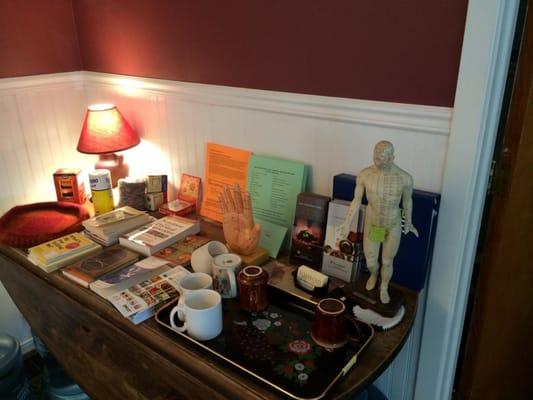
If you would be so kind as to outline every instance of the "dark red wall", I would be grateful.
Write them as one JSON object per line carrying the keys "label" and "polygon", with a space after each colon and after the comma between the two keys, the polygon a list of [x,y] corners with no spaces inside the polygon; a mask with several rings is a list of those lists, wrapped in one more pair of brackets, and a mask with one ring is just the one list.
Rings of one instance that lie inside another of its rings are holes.
{"label": "dark red wall", "polygon": [[466,11],[467,0],[405,0],[401,1],[379,0],[370,1],[356,0],[191,0],[187,1],[139,0],[73,0],[84,68],[88,70],[175,80],[343,97],[445,106],[452,106],[454,97]]}
{"label": "dark red wall", "polygon": [[26,75],[83,69],[94,71],[224,85],[352,98],[446,106],[453,104],[466,11],[467,0],[406,0],[400,1],[324,0],[12,0],[0,0],[0,77]]}
{"label": "dark red wall", "polygon": [[74,21],[71,0],[0,0],[0,78],[27,75],[72,71],[81,69],[81,62]]}

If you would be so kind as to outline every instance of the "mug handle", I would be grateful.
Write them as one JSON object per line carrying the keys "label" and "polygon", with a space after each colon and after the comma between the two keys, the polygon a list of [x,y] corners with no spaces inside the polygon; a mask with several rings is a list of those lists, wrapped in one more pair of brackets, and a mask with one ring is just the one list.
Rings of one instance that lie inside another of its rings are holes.
{"label": "mug handle", "polygon": [[230,297],[232,298],[237,296],[237,284],[234,271],[225,270],[228,276],[228,278],[230,285]]}
{"label": "mug handle", "polygon": [[[187,329],[187,325],[185,320],[186,318],[184,303],[180,297],[180,299],[177,305],[172,308],[170,315],[170,323],[172,328],[178,332],[185,332]],[[183,326],[177,326],[174,321],[176,313],[178,315],[178,319],[183,322]]]}
{"label": "mug handle", "polygon": [[348,341],[350,344],[355,345],[359,344],[360,338],[362,335],[361,329],[359,325],[359,321],[354,317],[348,314],[345,314],[345,317],[350,325],[352,325],[355,331],[355,335],[351,333],[349,328],[347,329]]}

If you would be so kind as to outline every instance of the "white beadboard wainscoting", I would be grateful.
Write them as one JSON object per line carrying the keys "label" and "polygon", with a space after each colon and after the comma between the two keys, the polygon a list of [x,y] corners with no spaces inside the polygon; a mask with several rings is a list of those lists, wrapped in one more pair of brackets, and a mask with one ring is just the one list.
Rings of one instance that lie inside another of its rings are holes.
{"label": "white beadboard wainscoting", "polygon": [[[17,78],[0,79],[0,215],[15,205],[35,202],[56,200],[52,174],[58,168],[68,166],[90,167],[91,158],[75,151],[86,104],[81,73],[69,73]],[[33,349],[33,343],[29,327],[0,283],[0,332],[11,334],[19,339],[25,351]]]}
{"label": "white beadboard wainscoting", "polygon": [[325,194],[331,193],[333,175],[342,172],[355,172],[372,163],[372,148],[379,139],[386,139],[395,143],[397,163],[412,174],[417,188],[440,192],[451,116],[451,109],[445,108],[355,100],[158,80],[122,77],[86,72],[84,76],[86,94],[88,103],[112,101],[141,134],[145,145],[125,152],[125,158],[129,159],[132,174],[165,170],[175,179],[182,171],[203,176],[205,156],[205,143],[211,141],[247,149],[257,153],[267,154],[308,163],[311,167],[311,190]]}
{"label": "white beadboard wainscoting", "polygon": [[[140,145],[124,153],[132,174],[165,173],[169,174],[171,196],[181,172],[204,176],[205,143],[210,141],[306,163],[311,166],[311,191],[331,196],[333,175],[343,172],[355,173],[372,162],[372,149],[377,141],[384,139],[394,142],[397,163],[413,175],[416,188],[440,192],[447,150],[452,110],[447,108],[336,98],[197,84],[84,72],[68,73],[0,80],[0,145],[2,173],[0,177],[0,213],[17,204],[56,199],[51,175],[59,167],[81,167],[86,172],[91,169],[96,157],[81,154],[76,151],[77,140],[87,104],[113,101],[142,138]],[[391,400],[412,398],[418,360],[426,295],[423,291],[412,333],[397,358],[377,381],[378,386]],[[5,294],[1,293],[0,330],[15,333],[22,342],[30,338],[28,329]]]}

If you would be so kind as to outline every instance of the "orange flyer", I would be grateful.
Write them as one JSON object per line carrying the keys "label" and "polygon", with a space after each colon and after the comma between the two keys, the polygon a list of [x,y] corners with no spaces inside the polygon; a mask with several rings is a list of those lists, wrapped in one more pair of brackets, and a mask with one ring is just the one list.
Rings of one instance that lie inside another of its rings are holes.
{"label": "orange flyer", "polygon": [[233,186],[238,183],[242,190],[246,190],[248,165],[251,152],[239,149],[212,143],[207,143],[206,148],[205,182],[203,199],[199,215],[221,223],[223,218],[220,208],[218,196],[226,185]]}

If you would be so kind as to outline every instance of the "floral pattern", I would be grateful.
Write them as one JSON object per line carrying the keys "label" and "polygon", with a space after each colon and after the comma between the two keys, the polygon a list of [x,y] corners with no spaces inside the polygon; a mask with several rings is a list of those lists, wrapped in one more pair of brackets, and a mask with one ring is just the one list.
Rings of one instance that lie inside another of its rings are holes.
{"label": "floral pattern", "polygon": [[302,373],[298,374],[298,379],[301,381],[307,381],[308,377],[309,376],[305,373]]}
{"label": "floral pattern", "polygon": [[240,347],[249,360],[271,361],[273,370],[278,374],[290,380],[300,386],[308,384],[310,376],[317,367],[315,361],[322,353],[322,348],[313,344],[309,330],[302,330],[300,325],[295,321],[284,319],[283,313],[263,311],[259,313],[252,313],[248,323],[241,318],[234,318],[233,323],[239,327]]}
{"label": "floral pattern", "polygon": [[271,326],[271,322],[269,320],[265,319],[257,319],[253,321],[253,325],[258,329],[261,331],[265,331]]}
{"label": "floral pattern", "polygon": [[311,349],[311,344],[308,342],[304,340],[294,340],[288,344],[288,347],[291,352],[298,354],[304,354],[308,353]]}

